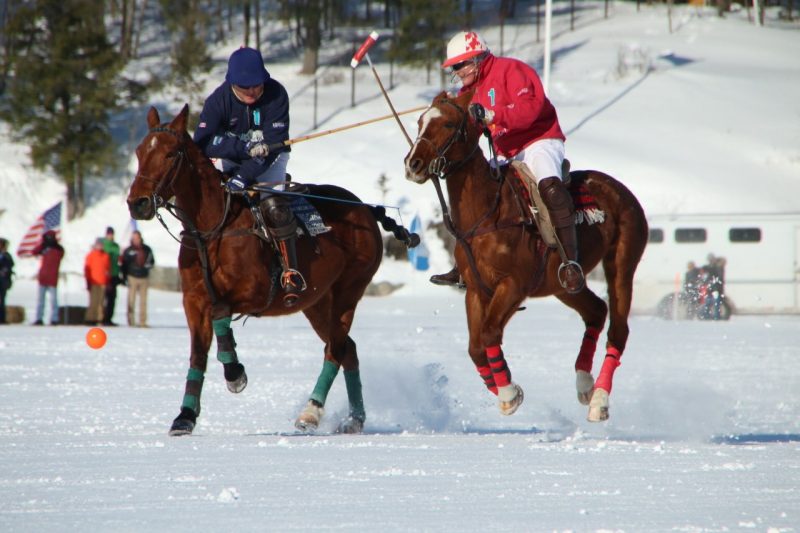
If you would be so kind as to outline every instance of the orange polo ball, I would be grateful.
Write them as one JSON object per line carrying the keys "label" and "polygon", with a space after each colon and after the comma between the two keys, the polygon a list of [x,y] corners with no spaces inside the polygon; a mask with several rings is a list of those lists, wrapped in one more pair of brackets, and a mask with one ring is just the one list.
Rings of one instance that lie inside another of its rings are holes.
{"label": "orange polo ball", "polygon": [[105,344],[107,340],[107,336],[104,330],[98,327],[94,327],[89,330],[86,335],[86,341],[87,345],[93,349],[98,349],[102,348]]}

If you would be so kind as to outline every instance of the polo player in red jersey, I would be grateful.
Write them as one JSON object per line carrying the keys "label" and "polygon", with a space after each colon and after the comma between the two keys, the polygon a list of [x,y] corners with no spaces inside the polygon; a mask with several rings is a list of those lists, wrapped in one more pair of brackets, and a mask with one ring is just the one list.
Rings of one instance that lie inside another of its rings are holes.
{"label": "polo player in red jersey", "polygon": [[[452,72],[463,83],[459,93],[473,92],[469,113],[474,120],[481,122],[488,128],[499,160],[504,163],[516,160],[522,162],[538,180],[538,189],[547,208],[558,238],[563,247],[567,260],[562,266],[561,284],[570,293],[577,293],[585,287],[583,271],[577,261],[578,252],[574,208],[570,195],[563,181],[562,166],[565,156],[565,137],[559,125],[556,110],[545,94],[540,78],[532,67],[516,59],[496,56],[491,53],[484,40],[476,32],[459,32],[447,44],[447,58],[442,67]],[[437,284],[457,284],[460,280],[458,270],[454,268],[451,272],[432,276],[431,281]]]}

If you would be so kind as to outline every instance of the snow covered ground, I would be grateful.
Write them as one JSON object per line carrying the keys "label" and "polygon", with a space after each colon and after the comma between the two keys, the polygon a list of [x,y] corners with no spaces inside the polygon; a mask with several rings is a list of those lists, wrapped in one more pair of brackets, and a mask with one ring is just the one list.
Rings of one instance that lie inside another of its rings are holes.
{"label": "snow covered ground", "polygon": [[[652,531],[796,531],[800,520],[800,431],[797,356],[799,317],[733,317],[730,322],[666,322],[650,317],[636,317],[611,398],[611,420],[591,425],[575,397],[573,363],[583,331],[578,317],[554,300],[532,300],[507,329],[505,346],[513,376],[526,390],[525,403],[513,417],[502,417],[469,360],[462,297],[456,290],[407,287],[404,294],[362,300],[352,334],[359,348],[368,418],[363,436],[330,435],[348,407],[342,378],[334,384],[320,436],[295,435],[293,422],[312,388],[322,361],[322,346],[302,316],[252,320],[234,327],[240,356],[251,382],[239,396],[227,392],[219,363],[210,360],[199,423],[193,437],[169,438],[166,432],[180,405],[188,362],[188,337],[178,294],[153,292],[151,329],[108,328],[108,344],[96,352],[85,345],[86,327],[3,326],[0,347],[0,531]],[[25,281],[16,289],[33,298],[34,284]]]}
{"label": "snow covered ground", "polygon": [[[211,360],[203,394],[203,410],[193,438],[169,438],[166,431],[179,409],[188,362],[188,336],[179,295],[152,291],[150,329],[112,328],[106,346],[97,352],[85,346],[85,327],[0,327],[0,531],[269,531],[333,529],[349,531],[797,531],[800,527],[800,405],[797,345],[800,317],[734,316],[730,322],[666,322],[646,315],[631,318],[631,337],[611,396],[611,421],[590,425],[575,397],[573,364],[583,330],[578,317],[552,299],[530,301],[507,328],[504,346],[514,378],[526,391],[526,402],[513,417],[502,417],[466,355],[467,335],[461,294],[427,284],[428,272],[414,272],[407,263],[386,260],[376,278],[406,285],[388,298],[365,298],[358,310],[352,336],[359,345],[368,418],[364,436],[329,435],[347,407],[341,378],[329,396],[327,417],[318,436],[295,435],[292,423],[310,393],[322,362],[322,346],[302,316],[237,322],[234,330],[251,383],[240,396],[227,393],[217,362]],[[779,24],[772,9],[767,28],[753,27],[741,11],[720,20],[709,10],[677,6],[670,34],[664,7],[613,3],[609,20],[602,19],[602,3],[586,3],[573,33],[564,14],[556,18],[551,94],[568,137],[567,150],[575,168],[600,168],[624,180],[652,213],[796,211],[800,170],[800,40],[797,25]],[[401,167],[408,146],[393,120],[295,145],[289,170],[298,179],[344,184],[367,201],[399,206],[406,225],[418,211],[425,224],[438,218],[434,189],[405,182]],[[124,245],[129,218],[122,202],[135,169],[135,157],[126,172],[109,182],[88,184],[93,205],[83,218],[64,224],[66,281],[60,287],[61,304],[85,305],[81,273],[84,254],[109,223]],[[64,187],[52,175],[33,171],[25,161],[26,146],[6,142],[1,130],[0,233],[15,245],[38,214],[64,197]],[[357,70],[358,108],[349,109],[349,70],[328,69],[320,98],[322,130],[387,114],[368,68]],[[298,64],[267,59],[270,72],[287,86],[292,99],[292,136],[310,132],[312,120],[308,79],[297,75]],[[428,103],[438,89],[425,83],[424,73],[400,70],[392,97],[398,110]],[[530,26],[507,26],[504,52],[540,66],[541,49]],[[8,304],[24,306],[30,323],[34,306],[36,260],[20,260]],[[175,265],[178,248],[156,221],[140,225],[160,265]],[[429,230],[432,270],[449,268],[450,257]],[[217,49],[218,67],[208,81],[209,91],[222,79],[225,59],[238,43]],[[162,109],[177,113],[184,101],[167,91],[153,100]],[[124,287],[120,291],[115,320],[124,324]],[[484,36],[497,51],[500,30],[487,29]],[[130,118],[143,136],[145,109]],[[383,172],[389,179],[385,199],[376,183]],[[414,136],[415,118],[405,117],[406,128]],[[376,65],[386,83],[388,68]]]}

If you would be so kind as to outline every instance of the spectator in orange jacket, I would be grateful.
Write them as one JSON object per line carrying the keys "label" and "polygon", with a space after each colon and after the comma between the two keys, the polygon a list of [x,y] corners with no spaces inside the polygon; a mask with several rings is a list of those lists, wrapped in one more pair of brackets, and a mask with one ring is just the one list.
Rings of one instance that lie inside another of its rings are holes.
{"label": "spectator in orange jacket", "polygon": [[89,304],[86,311],[85,320],[86,324],[101,325],[103,321],[103,310],[105,288],[110,281],[111,271],[111,267],[110,256],[104,250],[104,239],[98,238],[95,242],[93,248],[87,255],[85,260],[84,273],[89,294]]}

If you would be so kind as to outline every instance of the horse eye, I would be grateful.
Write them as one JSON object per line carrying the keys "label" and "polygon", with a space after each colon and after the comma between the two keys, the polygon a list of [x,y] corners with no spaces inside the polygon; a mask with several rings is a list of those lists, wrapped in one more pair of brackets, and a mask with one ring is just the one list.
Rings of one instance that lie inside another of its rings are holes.
{"label": "horse eye", "polygon": [[444,127],[448,129],[455,129],[456,127],[456,125],[455,124],[451,122],[446,122],[448,123],[445,123]]}

